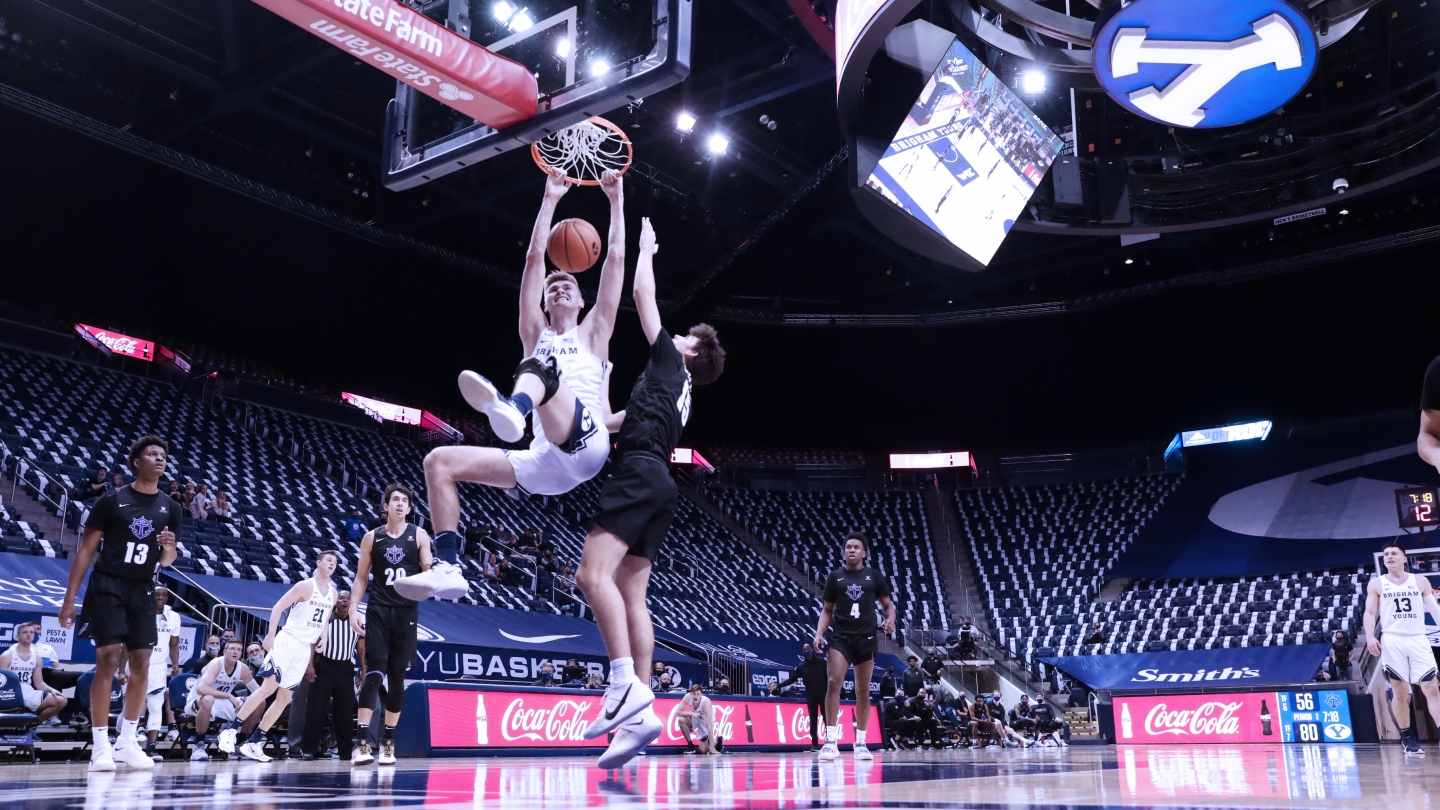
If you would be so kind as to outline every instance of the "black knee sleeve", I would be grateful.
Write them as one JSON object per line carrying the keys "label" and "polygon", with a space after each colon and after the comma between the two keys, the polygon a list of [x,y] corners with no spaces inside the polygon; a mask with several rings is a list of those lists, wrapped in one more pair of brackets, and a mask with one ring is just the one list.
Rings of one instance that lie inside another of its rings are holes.
{"label": "black knee sleeve", "polygon": [[398,714],[403,710],[405,694],[405,674],[409,662],[392,666],[387,674],[389,686],[384,697],[384,707],[387,712]]}
{"label": "black knee sleeve", "polygon": [[382,687],[384,676],[380,671],[369,671],[364,674],[357,708],[368,709],[373,707],[377,696]]}
{"label": "black knee sleeve", "polygon": [[534,374],[542,380],[545,392],[544,398],[536,405],[543,405],[551,399],[558,390],[560,382],[560,373],[553,357],[548,358],[543,362],[533,356],[521,361],[514,376],[516,381],[524,374]]}

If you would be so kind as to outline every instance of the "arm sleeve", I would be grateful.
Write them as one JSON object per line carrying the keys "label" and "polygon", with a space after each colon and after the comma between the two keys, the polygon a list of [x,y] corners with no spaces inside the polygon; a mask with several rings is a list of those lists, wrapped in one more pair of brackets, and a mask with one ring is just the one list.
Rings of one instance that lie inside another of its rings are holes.
{"label": "arm sleeve", "polygon": [[1422,391],[1421,408],[1425,410],[1440,410],[1440,357],[1436,357],[1429,365],[1425,374]]}
{"label": "arm sleeve", "polygon": [[115,493],[107,493],[98,500],[91,510],[86,522],[85,528],[104,531],[109,519],[114,513],[117,501]]}

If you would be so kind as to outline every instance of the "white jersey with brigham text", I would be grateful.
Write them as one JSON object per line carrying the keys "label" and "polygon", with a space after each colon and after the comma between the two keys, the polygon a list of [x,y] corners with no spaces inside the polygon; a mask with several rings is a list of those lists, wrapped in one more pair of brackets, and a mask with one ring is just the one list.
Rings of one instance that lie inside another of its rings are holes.
{"label": "white jersey with brigham text", "polygon": [[336,599],[337,591],[333,582],[328,584],[328,590],[322,593],[315,579],[305,580],[311,584],[312,594],[308,600],[295,604],[290,608],[281,631],[307,644],[313,645],[318,641],[327,624]]}
{"label": "white jersey with brigham text", "polygon": [[39,655],[32,649],[28,659],[23,659],[17,645],[10,649],[11,655],[10,671],[14,673],[25,687],[33,687],[33,674],[40,659]]}
{"label": "white jersey with brigham text", "polygon": [[1404,581],[1399,584],[1393,583],[1388,574],[1381,576],[1380,613],[1380,628],[1383,636],[1426,636],[1426,629],[1421,591],[1416,576],[1408,572]]}
{"label": "white jersey with brigham text", "polygon": [[[241,684],[242,663],[238,661],[234,664],[233,670],[227,673],[225,667],[229,662],[221,657],[218,670],[210,688],[226,694],[233,694],[237,686]],[[187,705],[195,703],[198,697],[198,685],[203,675],[203,670],[201,675],[196,677],[191,684],[187,698]]]}
{"label": "white jersey with brigham text", "polygon": [[[605,363],[588,350],[580,336],[580,328],[578,325],[565,333],[558,334],[548,327],[541,333],[532,356],[543,362],[547,357],[554,357],[563,382],[581,403],[597,413],[601,413],[600,400],[604,377]],[[532,418],[534,437],[533,448],[548,442],[537,412]]]}

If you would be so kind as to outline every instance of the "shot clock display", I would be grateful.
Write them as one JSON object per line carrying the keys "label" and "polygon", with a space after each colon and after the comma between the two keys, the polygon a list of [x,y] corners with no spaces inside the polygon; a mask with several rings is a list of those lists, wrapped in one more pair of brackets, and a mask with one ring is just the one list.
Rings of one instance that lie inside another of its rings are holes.
{"label": "shot clock display", "polygon": [[1399,525],[1403,528],[1424,528],[1440,524],[1440,494],[1435,487],[1410,487],[1396,490],[1397,507],[1399,515]]}

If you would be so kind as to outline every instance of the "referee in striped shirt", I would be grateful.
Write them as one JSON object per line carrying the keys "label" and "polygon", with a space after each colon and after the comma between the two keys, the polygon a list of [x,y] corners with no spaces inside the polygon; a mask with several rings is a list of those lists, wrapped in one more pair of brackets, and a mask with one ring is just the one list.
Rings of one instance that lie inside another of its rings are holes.
{"label": "referee in striped shirt", "polygon": [[351,759],[356,715],[355,660],[357,652],[362,662],[364,658],[364,641],[349,624],[350,591],[339,591],[327,630],[324,652],[313,655],[306,677],[309,682],[302,739],[302,760],[314,760],[318,754],[328,715],[333,719],[333,726],[341,760]]}

